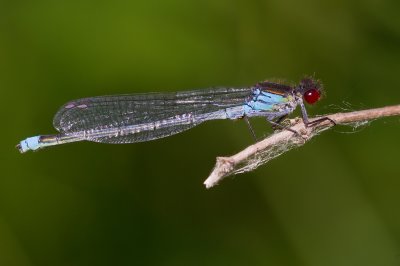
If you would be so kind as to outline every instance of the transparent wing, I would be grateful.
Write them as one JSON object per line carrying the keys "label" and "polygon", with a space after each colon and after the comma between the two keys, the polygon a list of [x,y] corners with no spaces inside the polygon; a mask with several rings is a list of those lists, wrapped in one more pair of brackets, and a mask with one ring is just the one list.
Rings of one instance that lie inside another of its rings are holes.
{"label": "transparent wing", "polygon": [[170,93],[154,93],[107,96],[80,99],[69,102],[59,109],[53,120],[54,127],[62,133],[80,137],[87,140],[106,143],[128,143],[146,141],[164,137],[178,133],[193,127],[206,120],[227,118],[224,109],[243,104],[251,93],[251,88],[214,88],[210,89]]}

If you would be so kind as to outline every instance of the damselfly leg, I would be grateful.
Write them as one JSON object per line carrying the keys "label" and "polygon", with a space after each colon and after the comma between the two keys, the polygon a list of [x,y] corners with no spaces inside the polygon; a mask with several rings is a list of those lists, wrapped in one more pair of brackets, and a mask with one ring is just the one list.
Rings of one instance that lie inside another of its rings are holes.
{"label": "damselfly leg", "polygon": [[268,122],[272,124],[272,127],[274,130],[278,128],[285,130],[287,130],[294,133],[295,134],[299,136],[301,136],[298,132],[292,129],[291,128],[281,124],[281,123],[286,117],[286,115],[281,117],[276,121],[269,120],[267,119]]}
{"label": "damselfly leg", "polygon": [[322,122],[327,121],[331,122],[334,126],[338,124],[335,121],[328,117],[322,117],[318,119],[307,123],[306,125],[307,127],[316,125],[321,123]]}
{"label": "damselfly leg", "polygon": [[313,121],[309,121],[307,112],[303,103],[304,102],[300,102],[300,105],[303,118],[303,122],[307,128],[308,127],[313,126],[320,123],[328,120],[329,121],[334,125],[336,125],[336,122],[330,118],[328,117],[322,117],[318,119]]}
{"label": "damselfly leg", "polygon": [[257,142],[257,138],[254,130],[253,127],[252,127],[250,122],[247,116],[245,116],[243,117],[246,122],[246,124],[247,124],[250,131],[253,137],[255,142]]}

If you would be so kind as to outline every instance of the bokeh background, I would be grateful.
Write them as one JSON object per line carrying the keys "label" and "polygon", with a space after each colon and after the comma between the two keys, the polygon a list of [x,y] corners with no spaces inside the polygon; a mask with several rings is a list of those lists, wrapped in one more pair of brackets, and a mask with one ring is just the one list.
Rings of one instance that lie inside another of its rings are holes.
{"label": "bokeh background", "polygon": [[[118,1],[26,1],[0,1],[0,88],[1,92],[0,215],[0,265],[349,265],[400,265],[400,179],[399,156],[400,119],[396,117],[376,121],[352,135],[353,128],[339,127],[318,137],[303,147],[285,154],[253,172],[227,179],[211,190],[206,190],[202,184],[214,165],[216,156],[235,153],[254,142],[243,121],[212,121],[181,134],[152,142],[127,145],[111,145],[91,143],[75,143],[21,155],[14,147],[20,140],[33,135],[54,133],[52,118],[59,106],[72,99],[96,95],[158,91],[175,91],[216,86],[246,86],[271,77],[296,82],[306,74],[315,74],[325,85],[327,97],[316,106],[308,108],[310,114],[322,114],[339,110],[375,107],[400,103],[399,77],[400,71],[400,6],[398,1],[319,1],[315,0],[297,1],[218,0],[192,1],[174,0]],[[256,119],[256,129],[260,137],[272,133],[269,125]]]}

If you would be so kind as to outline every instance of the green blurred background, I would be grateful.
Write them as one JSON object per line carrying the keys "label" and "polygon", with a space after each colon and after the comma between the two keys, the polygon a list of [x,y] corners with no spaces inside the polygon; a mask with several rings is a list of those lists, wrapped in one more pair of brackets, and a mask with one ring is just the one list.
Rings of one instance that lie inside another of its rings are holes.
{"label": "green blurred background", "polygon": [[[225,180],[215,188],[207,191],[201,184],[210,172],[218,155],[229,155],[254,142],[243,121],[212,121],[181,134],[152,142],[127,145],[111,145],[91,143],[76,143],[22,155],[13,147],[22,139],[33,135],[53,133],[52,118],[59,106],[72,99],[96,95],[158,91],[175,91],[216,86],[245,86],[269,78],[281,78],[296,82],[306,74],[314,74],[325,84],[327,97],[316,106],[308,108],[310,114],[333,112],[349,103],[353,109],[399,104],[400,44],[400,5],[398,1],[294,1],[219,0],[193,1],[175,0],[119,1],[0,1],[0,75],[1,103],[0,265],[323,265],[400,265],[400,179],[399,156],[400,118],[378,120],[356,134],[346,134],[351,128],[339,127],[318,137],[300,149],[289,152],[253,172]],[[256,120],[258,135],[271,133],[270,127],[263,121]]]}

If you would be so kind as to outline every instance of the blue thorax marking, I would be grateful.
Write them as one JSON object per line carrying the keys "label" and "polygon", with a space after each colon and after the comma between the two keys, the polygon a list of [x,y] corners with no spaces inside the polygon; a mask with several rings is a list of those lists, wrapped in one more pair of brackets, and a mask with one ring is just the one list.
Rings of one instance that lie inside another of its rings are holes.
{"label": "blue thorax marking", "polygon": [[244,107],[244,113],[247,114],[255,113],[265,111],[273,111],[274,106],[283,102],[287,101],[287,97],[269,92],[263,91],[258,88],[255,88],[252,93],[252,96],[245,102]]}

